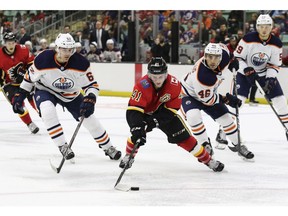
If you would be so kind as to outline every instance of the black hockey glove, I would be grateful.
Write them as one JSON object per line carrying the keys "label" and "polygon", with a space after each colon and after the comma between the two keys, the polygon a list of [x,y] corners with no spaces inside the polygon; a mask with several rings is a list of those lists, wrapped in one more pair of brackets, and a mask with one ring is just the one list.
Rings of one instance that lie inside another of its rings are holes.
{"label": "black hockey glove", "polygon": [[253,67],[247,67],[244,69],[244,73],[248,81],[251,85],[255,85],[255,80],[259,79],[258,78],[258,76],[256,72]]}
{"label": "black hockey glove", "polygon": [[83,100],[83,101],[80,106],[80,115],[84,115],[85,118],[87,118],[94,113],[95,106],[96,100],[96,96],[94,94],[90,93],[90,94],[84,97]]}
{"label": "black hockey glove", "polygon": [[222,101],[226,104],[234,108],[239,107],[242,105],[242,101],[235,96],[231,94],[227,93],[226,96],[222,96]]}
{"label": "black hockey glove", "polygon": [[9,74],[11,80],[17,83],[21,83],[23,80],[25,73],[26,72],[21,70],[24,70],[20,67],[22,66],[21,65],[11,68],[8,70]]}
{"label": "black hockey glove", "polygon": [[139,147],[145,144],[146,142],[146,134],[145,127],[143,126],[136,126],[132,128],[131,127],[130,131],[132,135],[131,138],[132,142],[135,144],[137,143]]}
{"label": "black hockey glove", "polygon": [[265,81],[265,87],[264,85],[263,90],[268,96],[274,88],[276,86],[277,82],[276,78],[270,77],[268,78],[266,78]]}
{"label": "black hockey glove", "polygon": [[20,88],[19,92],[15,93],[15,94],[12,100],[12,106],[14,113],[17,113],[21,115],[25,112],[23,107],[23,103],[26,97],[27,93],[27,91],[24,91],[26,90]]}
{"label": "black hockey glove", "polygon": [[232,73],[233,71],[234,68],[236,72],[237,71],[239,70],[239,61],[235,58],[233,58],[230,63],[228,67],[228,68]]}

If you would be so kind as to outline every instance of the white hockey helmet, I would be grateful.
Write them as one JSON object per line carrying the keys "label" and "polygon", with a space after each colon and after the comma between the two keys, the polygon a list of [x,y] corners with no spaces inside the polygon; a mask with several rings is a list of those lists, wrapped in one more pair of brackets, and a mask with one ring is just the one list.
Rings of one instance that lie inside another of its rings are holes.
{"label": "white hockey helmet", "polygon": [[265,24],[273,26],[271,25],[273,25],[273,21],[269,14],[262,14],[260,15],[259,15],[258,19],[257,17],[256,25],[261,25]]}
{"label": "white hockey helmet", "polygon": [[216,43],[209,43],[205,48],[204,53],[207,54],[218,55],[222,55],[222,50],[220,45]]}
{"label": "white hockey helmet", "polygon": [[204,65],[209,68],[213,70],[215,70],[218,66],[220,63],[222,59],[222,49],[220,44],[216,43],[210,43],[205,47],[204,54],[204,59],[205,57]]}
{"label": "white hockey helmet", "polygon": [[75,42],[72,36],[68,33],[60,33],[57,37],[55,41],[55,44],[57,48],[71,48],[69,49],[75,48]]}

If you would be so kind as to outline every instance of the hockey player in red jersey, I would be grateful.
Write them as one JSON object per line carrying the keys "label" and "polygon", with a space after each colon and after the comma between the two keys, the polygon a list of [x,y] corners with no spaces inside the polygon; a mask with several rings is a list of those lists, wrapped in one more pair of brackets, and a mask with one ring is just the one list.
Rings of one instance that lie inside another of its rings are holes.
{"label": "hockey player in red jersey", "polygon": [[[229,93],[222,95],[218,93],[218,88],[223,81],[222,71],[227,67],[231,70],[239,68],[238,60],[233,59],[233,53],[231,57],[227,45],[215,43],[210,43],[205,47],[204,56],[197,61],[190,72],[180,81],[183,87],[182,107],[186,115],[187,121],[191,127],[193,133],[197,140],[207,147],[211,146],[201,114],[201,109],[220,125],[223,127],[225,132],[235,146],[239,144],[238,135],[238,128],[226,105],[228,105],[235,108],[236,106],[241,107],[242,101],[235,96]],[[254,154],[248,150],[246,146],[241,145],[238,152],[240,156],[249,159],[253,158]],[[213,150],[211,148],[211,154],[213,154]]]}
{"label": "hockey player in red jersey", "polygon": [[[90,66],[90,62],[84,57],[78,53],[76,53],[75,42],[73,38],[69,33],[63,34],[60,33],[55,40],[56,50],[44,50],[36,56],[33,64],[25,75],[24,79],[20,87],[21,90],[19,95],[15,96],[13,107],[14,112],[19,112],[22,108],[22,102],[25,98],[26,92],[30,92],[35,86],[35,92],[34,96],[37,107],[39,109],[43,122],[46,127],[49,134],[54,143],[59,149],[64,158],[68,160],[74,158],[74,153],[67,143],[65,138],[63,129],[58,118],[56,107],[57,104],[68,110],[76,121],[79,121],[80,116],[84,116],[83,125],[89,132],[95,141],[108,157],[113,160],[118,160],[121,156],[121,152],[116,149],[112,144],[110,137],[98,119],[93,115],[97,98],[99,94],[99,86],[95,79]],[[84,92],[84,97],[81,93],[82,89]]]}
{"label": "hockey player in red jersey", "polygon": [[[34,56],[30,54],[26,46],[22,45],[16,43],[16,37],[14,33],[10,32],[5,34],[3,38],[4,42],[4,46],[0,49],[0,85],[5,96],[7,100],[11,103],[13,102],[13,96],[18,93],[20,84],[26,71],[31,65],[34,59]],[[26,109],[25,104],[23,104],[23,109],[19,112],[19,116],[22,121],[26,124],[31,132],[35,134],[40,130],[33,121],[32,121],[27,108]],[[32,107],[35,109],[35,104],[32,98],[32,94],[27,94],[27,98]]]}
{"label": "hockey player in red jersey", "polygon": [[[131,168],[135,156],[140,147],[146,143],[146,133],[157,127],[167,135],[169,143],[174,143],[188,152],[197,158],[199,162],[206,164],[209,168],[216,172],[222,171],[224,167],[224,164],[211,158],[211,157],[204,147],[200,144],[198,144],[194,137],[190,133],[183,120],[177,113],[181,105],[181,86],[178,80],[174,77],[168,74],[166,62],[160,57],[153,57],[148,64],[148,74],[141,78],[141,79],[134,87],[132,95],[129,100],[126,117],[132,136],[127,140],[126,153],[125,157],[121,161],[119,165],[123,169],[128,162],[128,168]],[[134,157],[129,161],[129,157],[135,144],[138,144]]]}

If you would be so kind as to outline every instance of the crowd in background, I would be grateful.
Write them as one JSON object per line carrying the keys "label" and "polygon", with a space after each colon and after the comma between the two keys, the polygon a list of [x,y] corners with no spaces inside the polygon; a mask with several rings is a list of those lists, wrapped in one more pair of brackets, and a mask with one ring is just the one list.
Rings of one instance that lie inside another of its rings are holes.
{"label": "crowd in background", "polygon": [[[210,42],[221,42],[227,44],[228,48],[233,51],[237,45],[238,41],[248,32],[255,31],[256,20],[258,15],[264,11],[250,11],[236,10],[228,11],[212,10],[198,11],[188,10],[179,12],[180,17],[177,17],[176,11],[170,10],[161,11],[159,10],[149,11],[137,11],[139,22],[139,35],[140,59],[141,62],[148,62],[152,56],[162,56],[168,62],[170,62],[171,56],[171,41],[172,37],[171,30],[172,22],[179,21],[179,46],[185,46],[192,50],[195,43],[199,47],[197,55],[199,59],[202,55],[202,48]],[[90,11],[86,19],[78,29],[74,29],[69,25],[62,26],[62,32],[69,32],[75,39],[78,52],[85,56],[92,62],[126,62],[128,54],[128,24],[133,18],[132,11],[121,11],[119,18],[119,11]],[[32,34],[31,29],[27,29],[31,23],[41,21],[48,24],[58,19],[56,11],[18,11],[10,22],[4,11],[0,11],[1,34],[11,31],[17,32],[17,39],[19,43],[30,47],[31,53],[37,55],[41,50],[50,48],[51,49],[55,48],[53,41],[48,41],[46,37],[40,38],[36,34]],[[280,10],[268,11],[274,22],[273,34],[279,37],[288,34],[288,11]],[[288,58],[286,50],[284,50],[283,64],[288,65]],[[158,18],[157,31],[156,33],[153,25],[155,14]],[[101,29],[101,36],[100,41],[97,37],[97,30]],[[189,63],[196,61],[193,57],[189,59]]]}

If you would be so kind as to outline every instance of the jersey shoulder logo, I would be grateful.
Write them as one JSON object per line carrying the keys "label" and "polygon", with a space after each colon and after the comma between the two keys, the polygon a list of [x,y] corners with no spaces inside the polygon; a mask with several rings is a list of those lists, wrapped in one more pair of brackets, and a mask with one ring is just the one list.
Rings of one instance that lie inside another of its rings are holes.
{"label": "jersey shoulder logo", "polygon": [[257,53],[253,54],[251,57],[251,61],[254,66],[260,66],[266,63],[267,61],[268,63],[269,57],[266,53],[260,52]]}
{"label": "jersey shoulder logo", "polygon": [[72,79],[63,77],[59,78],[52,83],[52,87],[53,85],[54,87],[62,90],[71,89],[74,87],[74,83]]}
{"label": "jersey shoulder logo", "polygon": [[144,79],[140,81],[141,84],[144,89],[146,89],[150,87],[150,86],[149,82],[145,79]]}

